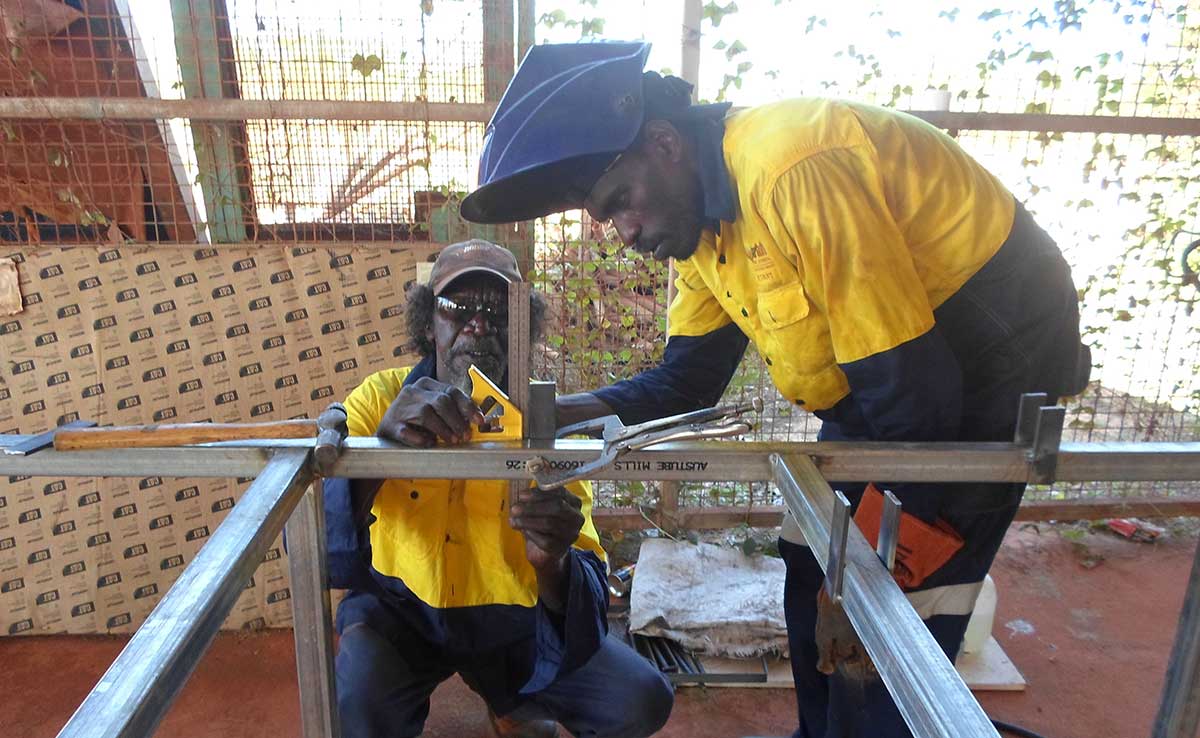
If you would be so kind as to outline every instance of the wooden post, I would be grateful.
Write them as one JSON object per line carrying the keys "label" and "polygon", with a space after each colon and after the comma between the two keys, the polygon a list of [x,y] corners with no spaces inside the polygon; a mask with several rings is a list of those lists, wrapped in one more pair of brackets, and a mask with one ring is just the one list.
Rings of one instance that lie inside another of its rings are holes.
{"label": "wooden post", "polygon": [[513,0],[483,0],[482,10],[483,32],[483,53],[485,100],[491,102],[499,101],[512,78],[514,71],[514,17]]}

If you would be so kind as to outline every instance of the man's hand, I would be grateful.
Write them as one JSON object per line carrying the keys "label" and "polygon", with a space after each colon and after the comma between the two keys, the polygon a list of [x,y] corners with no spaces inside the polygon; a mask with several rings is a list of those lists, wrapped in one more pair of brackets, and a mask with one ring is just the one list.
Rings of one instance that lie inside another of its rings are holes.
{"label": "man's hand", "polygon": [[577,539],[585,519],[582,513],[582,501],[563,487],[559,487],[549,490],[527,489],[519,493],[511,509],[509,522],[512,528],[521,532],[526,542],[526,556],[540,577],[563,573],[563,565],[570,547]]}
{"label": "man's hand", "polygon": [[439,439],[448,444],[463,443],[469,439],[471,423],[480,424],[485,420],[479,409],[467,395],[456,387],[425,377],[403,388],[389,406],[376,431],[378,437],[394,441],[407,446],[422,448],[432,447]]}
{"label": "man's hand", "polygon": [[818,649],[818,671],[828,675],[840,672],[846,677],[863,683],[878,678],[878,672],[842,606],[830,599],[823,585],[818,593],[815,638]]}

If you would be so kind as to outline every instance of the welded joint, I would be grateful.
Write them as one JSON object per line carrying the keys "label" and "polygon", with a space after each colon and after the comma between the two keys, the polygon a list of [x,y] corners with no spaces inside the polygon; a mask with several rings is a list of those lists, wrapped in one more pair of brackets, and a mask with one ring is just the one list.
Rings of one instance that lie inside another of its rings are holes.
{"label": "welded joint", "polygon": [[889,572],[893,572],[894,568],[899,532],[901,509],[901,503],[890,490],[885,490],[883,494],[883,506],[881,522],[876,549],[877,554]]}
{"label": "welded joint", "polygon": [[1020,398],[1015,432],[1014,443],[1019,446],[1032,447],[1038,423],[1039,409],[1047,404],[1048,396],[1044,393],[1024,393]]}
{"label": "welded joint", "polygon": [[851,505],[841,491],[836,491],[830,528],[829,552],[827,561],[825,587],[826,593],[834,603],[842,602]]}

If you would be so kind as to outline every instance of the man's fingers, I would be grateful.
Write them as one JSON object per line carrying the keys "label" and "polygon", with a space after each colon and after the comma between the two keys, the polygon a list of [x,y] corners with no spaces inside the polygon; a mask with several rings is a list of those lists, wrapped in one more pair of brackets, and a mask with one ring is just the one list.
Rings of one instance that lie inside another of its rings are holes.
{"label": "man's fingers", "polygon": [[448,393],[451,399],[458,408],[460,415],[470,423],[477,425],[484,423],[484,416],[478,407],[474,402],[467,394],[457,387],[452,387]]}
{"label": "man's fingers", "polygon": [[407,446],[419,448],[429,448],[436,444],[436,437],[421,428],[404,423],[396,425],[380,426],[377,432],[379,436]]}
{"label": "man's fingers", "polygon": [[440,419],[452,433],[454,437],[445,439],[460,442],[464,441],[469,437],[471,413],[463,411],[459,403],[453,396],[453,393],[462,394],[457,388],[444,392],[439,392],[430,403]]}

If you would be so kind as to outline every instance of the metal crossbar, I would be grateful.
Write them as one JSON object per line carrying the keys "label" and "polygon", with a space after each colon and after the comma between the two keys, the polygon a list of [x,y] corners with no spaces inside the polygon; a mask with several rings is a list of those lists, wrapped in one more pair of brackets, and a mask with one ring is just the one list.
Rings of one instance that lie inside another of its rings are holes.
{"label": "metal crossbar", "polygon": [[[0,474],[74,476],[256,476],[254,483],[127,645],[61,733],[65,736],[140,736],[152,733],[207,647],[269,543],[292,514],[288,528],[302,713],[306,738],[338,735],[319,492],[304,492],[312,478],[311,439],[223,443],[177,448],[57,452],[50,448],[28,456],[0,455]],[[1061,480],[1200,480],[1200,443],[1063,444],[1049,473],[1044,456],[1025,444],[762,443],[722,441],[674,443],[630,453],[595,479],[775,480],[818,559],[827,551],[833,495],[825,479],[916,481],[1027,481],[1051,476]],[[844,606],[908,725],[917,736],[996,736],[996,732],[860,532],[850,522],[844,573]],[[529,480],[528,461],[536,456],[551,464],[582,465],[599,453],[599,442],[506,443],[428,450],[403,449],[373,438],[349,438],[331,473],[352,478],[447,478]],[[1200,641],[1182,632],[1172,659],[1172,674],[1190,675],[1191,684],[1168,685],[1154,738],[1189,738],[1195,729],[1196,662]],[[1193,575],[1180,628],[1189,627],[1200,598],[1200,576]],[[0,436],[0,449],[26,442],[30,436]]]}

